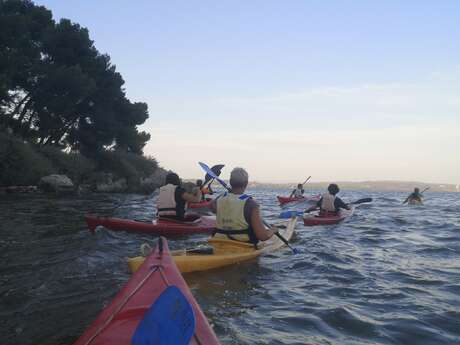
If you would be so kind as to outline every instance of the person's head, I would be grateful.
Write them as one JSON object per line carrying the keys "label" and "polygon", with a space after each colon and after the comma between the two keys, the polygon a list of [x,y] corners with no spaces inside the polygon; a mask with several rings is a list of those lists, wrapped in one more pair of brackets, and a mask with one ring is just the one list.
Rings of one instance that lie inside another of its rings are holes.
{"label": "person's head", "polygon": [[418,190],[420,189],[416,187],[415,189],[414,187],[414,193],[417,193],[418,194],[420,190]]}
{"label": "person's head", "polygon": [[233,169],[230,175],[230,184],[232,188],[237,189],[241,188],[245,189],[247,187],[248,183],[248,174],[246,170],[238,167]]}
{"label": "person's head", "polygon": [[303,187],[303,185],[302,184],[298,184],[297,187],[298,189],[302,189]]}
{"label": "person's head", "polygon": [[336,195],[340,190],[337,184],[330,184],[328,187],[328,192],[333,195]]}
{"label": "person's head", "polygon": [[203,181],[200,179],[199,178],[196,182],[196,186],[199,187],[201,187],[203,185]]}
{"label": "person's head", "polygon": [[179,176],[175,173],[169,173],[166,175],[165,184],[170,184],[174,185],[179,186],[181,182]]}

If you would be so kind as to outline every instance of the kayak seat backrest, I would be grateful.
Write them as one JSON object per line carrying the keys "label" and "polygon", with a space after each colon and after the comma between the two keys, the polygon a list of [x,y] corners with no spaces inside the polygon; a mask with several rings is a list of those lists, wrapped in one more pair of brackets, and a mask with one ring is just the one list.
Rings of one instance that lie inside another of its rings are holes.
{"label": "kayak seat backrest", "polygon": [[221,254],[234,253],[238,253],[245,252],[254,251],[254,244],[249,243],[217,238],[212,238],[207,241],[214,249],[214,253],[217,255]]}

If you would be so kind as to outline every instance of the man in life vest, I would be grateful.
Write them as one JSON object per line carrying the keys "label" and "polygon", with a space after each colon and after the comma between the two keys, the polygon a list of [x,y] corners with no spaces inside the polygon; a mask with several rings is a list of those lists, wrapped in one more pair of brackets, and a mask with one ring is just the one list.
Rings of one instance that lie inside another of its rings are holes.
{"label": "man in life vest", "polygon": [[214,236],[217,238],[226,238],[234,240],[256,244],[260,241],[265,241],[272,237],[278,230],[275,226],[268,230],[264,225],[261,216],[259,206],[256,201],[244,193],[248,183],[248,174],[243,168],[235,168],[231,173],[230,179],[231,191],[215,199],[211,204],[211,209],[216,215],[217,229]]}
{"label": "man in life vest", "polygon": [[159,188],[159,195],[157,203],[157,213],[158,217],[171,218],[179,220],[185,220],[185,211],[187,202],[199,202],[201,199],[201,193],[199,189],[196,189],[195,194],[189,193],[183,188],[180,186],[181,182],[179,176],[174,173],[168,173],[166,177],[165,185]]}
{"label": "man in life vest", "polygon": [[294,189],[291,193],[290,198],[296,197],[294,198],[299,198],[303,197],[304,193],[303,185],[302,184],[298,184],[296,189]]}
{"label": "man in life vest", "polygon": [[404,204],[408,202],[411,203],[422,204],[423,200],[421,199],[423,198],[419,188],[414,188],[414,192],[409,195],[403,203]]}
{"label": "man in life vest", "polygon": [[330,184],[328,187],[328,192],[322,195],[322,196],[315,206],[310,207],[306,212],[312,211],[320,207],[320,214],[331,213],[338,213],[342,207],[342,209],[350,210],[350,207],[345,203],[338,197],[336,196],[340,190],[337,184]]}

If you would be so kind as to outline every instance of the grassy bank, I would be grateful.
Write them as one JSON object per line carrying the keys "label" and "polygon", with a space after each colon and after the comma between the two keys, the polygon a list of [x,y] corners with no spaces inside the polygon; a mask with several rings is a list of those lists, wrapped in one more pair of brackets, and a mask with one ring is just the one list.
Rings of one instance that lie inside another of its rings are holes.
{"label": "grassy bank", "polygon": [[106,183],[109,175],[111,180],[125,179],[127,184],[127,191],[140,192],[149,192],[153,187],[146,188],[142,185],[141,181],[152,176],[162,170],[154,158],[132,153],[117,151],[104,151],[91,158],[86,157],[78,153],[73,152],[67,153],[55,147],[46,146],[40,147],[23,141],[7,133],[0,133],[0,186],[16,186],[37,185],[42,177],[52,174],[62,174],[67,176],[77,185],[85,184],[94,187],[99,183]]}

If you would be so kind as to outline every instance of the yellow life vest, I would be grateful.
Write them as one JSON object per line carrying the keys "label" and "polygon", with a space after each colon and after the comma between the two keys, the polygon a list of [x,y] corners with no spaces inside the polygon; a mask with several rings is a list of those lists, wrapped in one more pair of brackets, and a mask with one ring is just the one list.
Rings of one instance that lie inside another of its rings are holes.
{"label": "yellow life vest", "polygon": [[244,208],[247,201],[250,197],[246,194],[238,195],[230,193],[226,193],[216,201],[216,223],[217,230],[214,237],[228,238],[239,241],[246,242],[250,242],[254,243],[257,242],[250,226],[246,220],[244,214]]}

